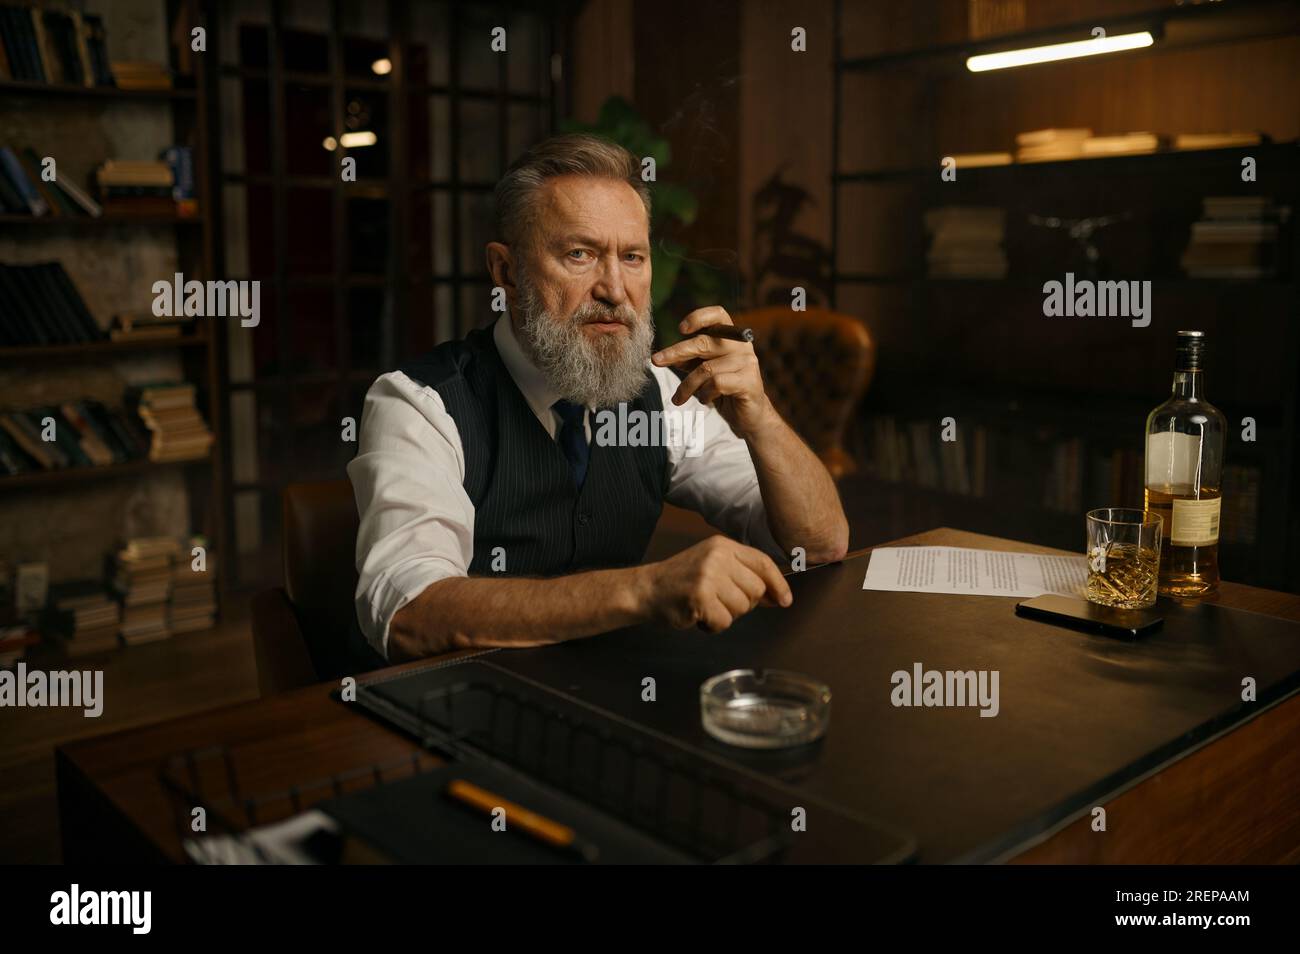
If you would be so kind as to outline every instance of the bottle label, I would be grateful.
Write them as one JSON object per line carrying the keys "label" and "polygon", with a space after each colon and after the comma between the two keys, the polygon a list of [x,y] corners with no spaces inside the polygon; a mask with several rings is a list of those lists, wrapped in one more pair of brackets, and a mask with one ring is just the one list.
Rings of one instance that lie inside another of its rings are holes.
{"label": "bottle label", "polygon": [[1173,499],[1172,504],[1172,516],[1170,532],[1170,543],[1176,546],[1203,546],[1218,543],[1221,498],[1216,497],[1209,499]]}

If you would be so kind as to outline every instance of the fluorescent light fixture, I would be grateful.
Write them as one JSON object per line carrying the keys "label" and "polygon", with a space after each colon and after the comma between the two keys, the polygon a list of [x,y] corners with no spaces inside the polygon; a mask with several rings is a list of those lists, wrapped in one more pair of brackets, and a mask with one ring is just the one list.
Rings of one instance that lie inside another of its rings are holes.
{"label": "fluorescent light fixture", "polygon": [[339,144],[346,148],[355,148],[375,145],[377,141],[377,135],[372,131],[360,131],[341,134],[339,138]]}
{"label": "fluorescent light fixture", "polygon": [[966,65],[971,72],[981,72],[1135,49],[1151,46],[1155,40],[1150,32],[1144,31],[1136,33],[1101,37],[1085,40],[978,55],[967,58]]}
{"label": "fluorescent light fixture", "polygon": [[371,66],[372,71],[377,75],[388,75],[392,69],[392,62],[387,58],[380,58],[373,62]]}

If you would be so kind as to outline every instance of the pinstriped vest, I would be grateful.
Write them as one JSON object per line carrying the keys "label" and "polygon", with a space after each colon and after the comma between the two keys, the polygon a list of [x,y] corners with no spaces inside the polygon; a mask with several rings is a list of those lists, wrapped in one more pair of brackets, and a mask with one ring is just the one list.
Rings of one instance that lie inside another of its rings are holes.
{"label": "pinstriped vest", "polygon": [[[569,462],[528,405],[498,354],[490,328],[473,331],[463,340],[446,343],[400,369],[413,380],[437,391],[461,438],[465,462],[464,488],[475,509],[472,575],[558,575],[596,568],[632,565],[641,561],[660,514],[668,483],[667,451],[663,446],[600,446],[593,441],[587,473],[581,492],[575,486]],[[663,411],[658,384],[647,369],[645,388],[627,408],[648,413]]]}

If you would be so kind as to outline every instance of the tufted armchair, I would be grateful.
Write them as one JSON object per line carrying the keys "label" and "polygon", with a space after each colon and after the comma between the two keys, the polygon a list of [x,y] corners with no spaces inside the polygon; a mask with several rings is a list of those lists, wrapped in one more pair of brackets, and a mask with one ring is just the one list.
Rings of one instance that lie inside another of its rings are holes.
{"label": "tufted armchair", "polygon": [[757,309],[732,316],[736,326],[752,328],[767,392],[780,413],[812,448],[836,479],[856,470],[854,462],[843,447],[844,434],[856,407],[868,387],[875,369],[875,345],[863,323],[854,317],[821,308],[810,308],[805,312],[792,312],[787,305]]}

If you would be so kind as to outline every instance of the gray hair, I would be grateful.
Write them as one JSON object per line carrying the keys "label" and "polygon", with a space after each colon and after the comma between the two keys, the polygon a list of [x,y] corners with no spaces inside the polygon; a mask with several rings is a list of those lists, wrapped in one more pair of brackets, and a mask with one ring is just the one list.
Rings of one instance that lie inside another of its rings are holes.
{"label": "gray hair", "polygon": [[522,245],[533,236],[536,217],[537,194],[548,179],[571,175],[606,178],[624,181],[635,190],[645,206],[648,221],[651,213],[651,195],[648,185],[641,179],[639,162],[628,150],[614,142],[591,134],[571,133],[551,137],[535,145],[512,163],[495,187],[496,228],[501,241],[511,245]]}

